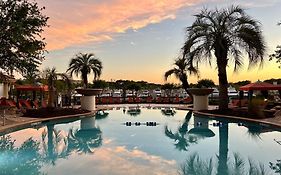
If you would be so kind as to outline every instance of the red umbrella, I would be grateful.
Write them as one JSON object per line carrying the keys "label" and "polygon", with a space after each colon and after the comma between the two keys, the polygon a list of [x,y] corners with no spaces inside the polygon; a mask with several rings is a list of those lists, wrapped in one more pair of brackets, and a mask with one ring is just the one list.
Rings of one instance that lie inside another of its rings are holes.
{"label": "red umbrella", "polygon": [[274,85],[269,83],[258,81],[257,82],[248,84],[248,85],[242,86],[238,89],[245,91],[244,90],[246,91],[255,90],[281,90],[281,86],[279,85]]}

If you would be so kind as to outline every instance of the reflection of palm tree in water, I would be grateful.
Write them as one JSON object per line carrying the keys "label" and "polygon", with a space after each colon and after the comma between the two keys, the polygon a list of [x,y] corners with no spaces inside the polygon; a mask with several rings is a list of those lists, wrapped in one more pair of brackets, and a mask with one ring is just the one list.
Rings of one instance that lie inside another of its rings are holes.
{"label": "reflection of palm tree in water", "polygon": [[27,139],[20,147],[16,148],[14,144],[15,144],[15,140],[12,140],[10,135],[6,136],[2,136],[0,140],[0,157],[4,159],[4,161],[0,161],[0,174],[3,175],[7,175],[28,174],[45,174],[41,172],[42,163],[41,162],[42,158],[40,154],[40,142],[36,141],[31,138]]}
{"label": "reflection of palm tree in water", "polygon": [[219,127],[219,147],[218,164],[218,174],[221,175],[227,175],[228,173],[228,167],[227,163],[228,157],[228,123],[223,123],[223,125]]}
{"label": "reflection of palm tree in water", "polygon": [[[218,174],[221,175],[225,175],[229,174],[228,169],[228,163],[227,165],[228,157],[228,123],[226,122],[221,126],[219,128],[219,146],[218,165]],[[257,126],[253,125],[248,125],[246,126],[248,129],[248,134],[253,138],[259,138],[260,140],[260,134],[262,130],[262,127]]]}
{"label": "reflection of palm tree in water", "polygon": [[197,143],[197,137],[193,135],[187,135],[188,128],[188,124],[190,119],[192,115],[192,113],[193,112],[189,111],[186,116],[184,121],[180,127],[179,127],[177,132],[175,133],[173,133],[170,129],[169,131],[167,124],[165,127],[165,135],[170,138],[174,140],[176,142],[175,145],[178,150],[183,151],[187,151],[187,150],[190,145],[190,144]]}
{"label": "reflection of palm tree in water", "polygon": [[[190,155],[186,161],[180,166],[179,173],[181,175],[215,175],[213,174],[226,175],[224,174],[220,174],[219,169],[217,173],[214,168],[215,166],[212,158],[206,161],[203,161],[197,153],[195,153]],[[235,153],[233,155],[233,160],[229,165],[228,171],[227,174],[232,175],[269,175],[269,174],[261,163],[257,164],[250,159],[247,160],[249,161],[245,161],[239,154]]]}
{"label": "reflection of palm tree in water", "polygon": [[[47,127],[47,131],[45,130],[43,131],[42,136],[42,141],[44,158],[46,162],[50,162],[54,165],[55,165],[55,161],[60,158],[65,158],[69,155],[67,152],[67,148],[65,139],[62,137],[61,132],[54,129],[54,124],[48,124]],[[62,147],[62,148],[60,151],[59,148]],[[47,136],[47,141],[46,139]]]}
{"label": "reflection of palm tree in water", "polygon": [[96,128],[92,129],[86,130],[81,130],[75,129],[77,130],[70,129],[69,133],[67,137],[68,147],[68,152],[76,151],[79,153],[94,153],[94,148],[97,148],[101,146],[102,144],[102,133],[100,129],[101,128]]}
{"label": "reflection of palm tree in water", "polygon": [[[67,137],[65,138],[62,137],[61,132],[54,129],[54,124],[51,124],[47,125],[47,130],[42,133],[43,148],[43,152],[45,155],[45,159],[48,161],[52,162],[52,164],[55,164],[55,161],[60,158],[65,158],[69,156],[72,152],[76,151],[79,153],[93,153],[93,148],[96,148],[102,145],[102,133],[99,127],[95,127],[95,118],[91,118],[88,121],[89,117],[88,119],[82,119],[81,122],[81,128],[76,130],[70,129]],[[46,141],[46,137],[48,138],[48,142]]]}
{"label": "reflection of palm tree in water", "polygon": [[273,162],[269,162],[270,167],[276,174],[280,174],[281,175],[281,159],[277,160],[274,164]]}
{"label": "reflection of palm tree in water", "polygon": [[96,127],[96,118],[94,117],[87,117],[80,120],[80,129],[70,129],[66,140],[67,140],[67,144],[68,146],[67,151],[70,155],[71,152],[85,153],[85,154],[89,153],[90,154],[94,153],[94,149],[101,146],[102,144],[102,132],[99,127]]}

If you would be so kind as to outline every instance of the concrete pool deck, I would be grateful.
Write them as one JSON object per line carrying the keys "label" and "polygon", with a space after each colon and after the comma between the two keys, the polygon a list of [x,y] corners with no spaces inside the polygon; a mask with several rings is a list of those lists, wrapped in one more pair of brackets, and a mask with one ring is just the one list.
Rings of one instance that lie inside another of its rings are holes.
{"label": "concrete pool deck", "polygon": [[[45,121],[61,119],[72,118],[76,117],[81,115],[82,114],[74,115],[63,116],[48,118],[39,118],[21,117],[20,114],[6,114],[5,117],[5,126],[4,123],[3,115],[1,115],[0,120],[0,133],[4,133],[24,126],[32,126],[32,124],[41,123]],[[167,107],[170,107],[175,108],[179,110],[192,110],[192,105],[180,104],[120,104],[116,105],[97,105],[97,110],[110,110],[118,108],[123,109],[123,108],[138,107],[142,107],[155,109],[159,109]],[[207,116],[214,117],[218,117],[232,119],[247,121],[251,122],[262,123],[270,125],[281,128],[281,115],[278,115],[272,118],[260,119],[254,119],[239,117],[220,115],[215,115],[207,113],[200,112],[198,111],[194,111],[195,114],[205,115]],[[208,110],[217,109],[217,106],[212,106],[210,105]],[[83,115],[87,116],[88,115],[93,115],[95,112],[84,113]],[[74,106],[77,107],[79,106]]]}

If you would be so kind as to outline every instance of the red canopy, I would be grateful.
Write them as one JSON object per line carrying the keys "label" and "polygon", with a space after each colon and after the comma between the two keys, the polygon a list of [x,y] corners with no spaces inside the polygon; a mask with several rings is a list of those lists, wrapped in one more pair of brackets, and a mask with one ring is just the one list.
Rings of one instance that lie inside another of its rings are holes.
{"label": "red canopy", "polygon": [[281,86],[279,85],[274,85],[269,83],[258,81],[257,82],[248,84],[249,85],[242,86],[238,89],[243,90],[249,91],[252,90],[281,90]]}
{"label": "red canopy", "polygon": [[48,86],[46,85],[37,86],[33,85],[17,85],[16,88],[16,90],[21,91],[48,91]]}

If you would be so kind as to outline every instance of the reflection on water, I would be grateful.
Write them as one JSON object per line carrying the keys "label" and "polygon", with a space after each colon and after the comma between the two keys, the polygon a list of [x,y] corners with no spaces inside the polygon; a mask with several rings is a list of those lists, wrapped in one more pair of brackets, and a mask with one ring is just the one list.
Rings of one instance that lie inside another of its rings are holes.
{"label": "reflection on water", "polygon": [[131,107],[127,110],[127,114],[129,114],[131,116],[137,116],[141,114],[141,109],[138,107]]}
{"label": "reflection on water", "polygon": [[173,131],[169,130],[167,125],[165,125],[165,135],[169,138],[173,140],[174,140],[175,143],[174,144],[177,150],[178,149],[180,151],[187,151],[189,146],[192,144],[196,144],[198,139],[195,135],[193,135],[187,134],[188,129],[188,125],[190,118],[191,120],[192,113],[190,110],[185,117],[184,121],[183,122],[180,127],[179,126],[176,132],[171,132]]}
{"label": "reflection on water", "polygon": [[[2,136],[0,140],[0,175],[7,175],[19,174],[23,175],[36,174],[88,174],[94,172],[98,174],[160,174],[205,175],[240,175],[280,174],[281,164],[281,146],[273,140],[281,138],[280,132],[275,131],[271,128],[247,123],[234,123],[223,120],[215,120],[200,116],[194,116],[191,112],[177,111],[173,117],[162,117],[159,110],[143,110],[136,118],[128,115],[124,115],[122,111],[112,111],[104,117],[98,117],[84,118],[79,121],[68,124],[48,123],[45,127],[38,130],[28,129]],[[152,128],[145,125],[128,127],[121,124],[128,120],[135,122],[155,121],[160,124]],[[17,135],[21,142],[14,140]],[[30,138],[25,137],[30,134]],[[258,139],[248,139],[249,137]]]}
{"label": "reflection on water", "polygon": [[[35,174],[46,174],[41,171],[42,166],[48,164],[55,166],[58,159],[66,159],[74,152],[88,154],[94,153],[94,148],[99,148],[102,144],[102,133],[99,127],[95,127],[95,118],[93,117],[91,118],[87,118],[81,119],[81,125],[80,129],[70,129],[67,136],[65,137],[62,136],[61,131],[54,129],[55,124],[47,124],[47,132],[45,128],[42,134],[42,141],[35,141],[32,137],[28,139],[20,146],[17,149],[14,144],[16,140],[12,140],[11,135],[2,136],[0,142],[0,175],[16,175],[20,174],[24,175]],[[40,151],[40,144],[42,144],[42,148]]]}
{"label": "reflection on water", "polygon": [[265,170],[265,166],[263,164],[254,162],[254,160],[248,159],[246,160],[241,157],[238,153],[234,153],[232,158],[231,161],[227,161],[228,166],[227,171],[223,172],[223,174],[222,174],[221,170],[216,170],[215,167],[216,161],[215,161],[211,158],[208,160],[202,160],[199,155],[198,153],[192,153],[187,159],[180,167],[179,172],[179,174],[184,175],[215,175],[213,174],[221,175],[269,175],[270,173]]}
{"label": "reflection on water", "polygon": [[42,157],[43,157],[45,162],[50,163],[53,165],[55,165],[57,159],[58,160],[60,158],[64,158],[68,156],[69,155],[67,151],[67,145],[65,141],[65,138],[61,135],[61,131],[55,130],[54,128],[54,124],[50,124],[48,125],[47,126],[47,132],[45,129],[42,133],[42,149],[43,149],[42,153]]}
{"label": "reflection on water", "polygon": [[274,172],[278,174],[278,173],[281,174],[281,159],[277,160],[277,161],[273,163],[274,162],[269,162],[270,166],[271,169],[275,171]]}
{"label": "reflection on water", "polygon": [[69,132],[67,139],[68,143],[68,151],[70,152],[75,151],[79,153],[83,153],[85,154],[90,153],[90,154],[94,153],[94,149],[100,147],[102,144],[102,134],[100,128],[92,128],[94,129],[80,130],[76,129],[76,130],[71,129]]}
{"label": "reflection on water", "polygon": [[45,174],[40,171],[40,170],[42,166],[43,157],[40,153],[39,148],[40,142],[36,141],[31,138],[27,139],[21,146],[17,147],[16,148],[14,144],[15,142],[9,135],[7,136],[2,136],[0,142],[0,174],[3,175],[7,175],[28,174]]}

